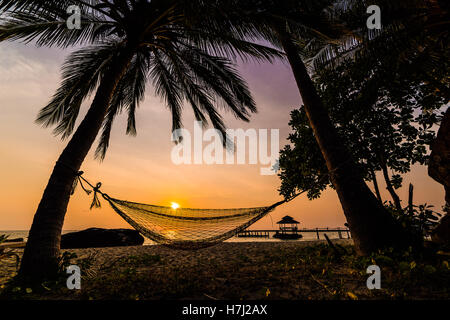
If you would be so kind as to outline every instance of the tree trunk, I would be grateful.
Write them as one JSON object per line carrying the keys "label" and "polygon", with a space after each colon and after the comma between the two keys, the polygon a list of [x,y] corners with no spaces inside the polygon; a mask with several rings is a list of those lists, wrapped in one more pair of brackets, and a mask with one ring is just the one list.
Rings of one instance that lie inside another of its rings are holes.
{"label": "tree trunk", "polygon": [[54,168],[36,212],[33,221],[19,271],[19,277],[33,282],[54,277],[57,271],[60,251],[60,239],[65,216],[74,180],[101,127],[116,87],[130,63],[132,56],[132,49],[123,51],[116,59],[101,81],[94,99],[88,112],[59,158]]}
{"label": "tree trunk", "polygon": [[285,28],[278,30],[279,39],[285,51],[294,74],[303,102],[308,119],[329,171],[331,180],[336,190],[354,240],[356,251],[360,254],[368,254],[381,248],[390,247],[397,247],[404,244],[403,230],[395,220],[376,198],[365,183],[362,177],[338,135],[320,98],[295,45]]}
{"label": "tree trunk", "polygon": [[375,171],[373,169],[369,169],[371,170],[372,180],[374,187],[375,192],[377,199],[381,202],[379,203],[383,203],[379,188],[377,180]]}
{"label": "tree trunk", "polygon": [[448,207],[447,209],[450,208],[450,108],[448,108],[443,118],[436,138],[433,142],[431,147],[432,151],[430,157],[428,168],[428,174],[433,179],[444,186],[445,194],[445,201]]}
{"label": "tree trunk", "polygon": [[414,188],[412,184],[410,182],[409,186],[408,199],[408,213],[412,216],[414,214],[413,209],[414,211],[413,196],[413,192]]}
{"label": "tree trunk", "polygon": [[432,145],[432,151],[430,157],[428,168],[428,175],[444,186],[446,204],[444,208],[446,214],[440,221],[440,225],[433,231],[432,238],[435,242],[450,244],[450,108],[448,108],[442,120],[441,125],[436,138]]}
{"label": "tree trunk", "polygon": [[387,189],[389,192],[394,202],[394,204],[396,208],[400,213],[402,210],[401,202],[399,197],[395,191],[390,179],[387,166],[384,161],[380,162],[383,174],[386,184]]}

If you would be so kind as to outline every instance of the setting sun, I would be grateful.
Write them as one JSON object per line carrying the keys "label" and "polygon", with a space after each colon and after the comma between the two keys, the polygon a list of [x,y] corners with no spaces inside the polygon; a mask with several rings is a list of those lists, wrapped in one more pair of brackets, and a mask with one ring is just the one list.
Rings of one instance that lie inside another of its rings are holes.
{"label": "setting sun", "polygon": [[176,210],[177,209],[181,206],[177,203],[176,202],[172,202],[171,205],[172,208]]}

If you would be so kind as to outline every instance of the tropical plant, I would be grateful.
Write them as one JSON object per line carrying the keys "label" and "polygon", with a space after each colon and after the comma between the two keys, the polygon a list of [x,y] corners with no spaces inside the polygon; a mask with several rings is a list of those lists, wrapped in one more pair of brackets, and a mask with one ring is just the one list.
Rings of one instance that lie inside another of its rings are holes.
{"label": "tropical plant", "polygon": [[[318,47],[323,54],[319,54],[319,59],[314,59],[316,68],[322,66],[332,66],[349,56],[359,59],[370,60],[383,66],[384,62],[379,60],[378,56],[385,57],[390,54],[391,59],[387,59],[392,74],[399,72],[404,78],[429,87],[433,92],[433,96],[443,99],[447,107],[450,96],[449,34],[450,12],[450,2],[443,0],[401,0],[397,1],[381,0],[370,1],[362,0],[341,0],[336,2],[334,13],[346,22],[350,29],[358,34],[357,40],[346,46],[332,44],[326,49]],[[450,204],[450,185],[448,181],[449,164],[446,159],[450,149],[450,145],[445,133],[450,124],[449,110],[442,119],[441,127],[436,138],[431,147],[432,151],[430,158],[428,170],[430,176],[445,187],[446,194],[445,201]],[[366,31],[364,16],[368,5],[377,5],[381,8],[382,16],[382,30]],[[448,217],[442,221],[448,221]]]}
{"label": "tropical plant", "polygon": [[413,205],[412,208],[406,208],[400,212],[395,208],[391,206],[390,209],[395,218],[417,239],[422,242],[425,237],[430,236],[435,227],[438,225],[442,214],[433,210],[434,206],[426,204],[420,205]]}
{"label": "tropical plant", "polygon": [[[256,28],[275,46],[284,50],[290,64],[302,98],[307,118],[325,163],[333,185],[338,195],[354,239],[357,251],[361,254],[366,254],[383,247],[402,247],[407,240],[401,227],[392,217],[376,198],[365,183],[362,174],[333,124],[325,106],[317,91],[302,57],[305,44],[309,44],[311,39],[320,39],[320,42],[333,44],[350,43],[353,38],[340,21],[332,20],[326,10],[335,2],[331,0],[311,1],[286,0],[276,1],[247,0],[234,2],[233,7],[239,8],[234,20],[253,21]],[[383,229],[383,235],[378,231]]]}
{"label": "tropical plant", "polygon": [[[127,134],[136,135],[135,111],[144,96],[147,81],[151,81],[157,94],[163,98],[172,115],[173,130],[182,127],[181,112],[184,100],[190,104],[197,119],[206,123],[208,119],[215,128],[223,132],[226,127],[216,107],[217,102],[222,104],[239,119],[248,121],[251,113],[256,111],[255,103],[246,84],[226,56],[259,59],[269,59],[282,56],[278,51],[247,41],[253,35],[251,29],[244,28],[238,29],[226,23],[219,16],[214,19],[205,19],[203,15],[218,12],[217,4],[200,1],[167,0],[99,1],[91,0],[57,1],[20,0],[0,2],[0,13],[3,17],[0,26],[0,40],[12,40],[33,41],[39,45],[65,47],[77,45],[85,45],[67,59],[63,67],[63,79],[61,85],[49,103],[39,114],[37,121],[45,126],[56,126],[55,133],[70,140],[56,163],[33,220],[19,275],[37,281],[57,273],[61,231],[73,184],[80,168],[97,135],[101,131],[100,143],[96,151],[97,157],[103,158],[108,147],[113,122],[117,114],[123,111],[128,113]],[[79,5],[82,17],[82,29],[66,29],[67,9],[70,4]],[[81,104],[92,92],[96,93],[88,113],[74,132],[75,122],[78,116]]]}
{"label": "tropical plant", "polygon": [[[385,61],[391,59],[390,55],[378,55],[379,63],[369,63],[365,60],[348,61],[333,69],[316,70],[316,87],[328,108],[328,112],[340,135],[352,154],[366,181],[371,181],[378,199],[383,202],[379,189],[376,173],[380,171],[396,208],[402,210],[400,199],[396,191],[402,184],[402,175],[410,171],[411,165],[418,163],[423,165],[427,164],[430,145],[435,136],[434,128],[440,119],[440,109],[444,102],[443,97],[436,96],[433,88],[401,72],[392,72],[394,66]],[[310,199],[319,197],[322,190],[331,184],[324,161],[320,156],[320,151],[317,145],[310,142],[314,137],[304,110],[300,109],[292,112],[290,124],[294,132],[288,138],[292,146],[288,144],[280,154],[281,182],[280,193],[287,197],[291,196],[300,190],[307,190]]]}

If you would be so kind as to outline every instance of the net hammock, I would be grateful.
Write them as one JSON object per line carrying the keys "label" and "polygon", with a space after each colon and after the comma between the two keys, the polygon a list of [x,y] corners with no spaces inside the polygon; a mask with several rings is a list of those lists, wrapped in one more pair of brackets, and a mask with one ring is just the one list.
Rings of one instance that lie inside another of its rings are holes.
{"label": "net hammock", "polygon": [[[79,172],[75,181],[72,192],[73,193],[78,182],[87,194],[94,192],[91,208],[100,207],[99,194],[106,200],[116,213],[120,215],[125,221],[143,235],[153,241],[166,246],[179,249],[199,249],[217,244],[234,236],[265,216],[279,206],[294,199],[298,194],[291,198],[266,207],[223,209],[209,209],[175,208],[126,201],[113,198],[100,190],[101,182],[94,186],[82,176],[84,172]],[[83,182],[89,185],[91,189],[86,188]]]}

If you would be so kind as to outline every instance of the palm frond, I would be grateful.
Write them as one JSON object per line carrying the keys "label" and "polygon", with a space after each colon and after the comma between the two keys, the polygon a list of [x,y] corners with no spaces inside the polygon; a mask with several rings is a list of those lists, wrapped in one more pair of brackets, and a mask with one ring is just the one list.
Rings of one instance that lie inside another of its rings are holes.
{"label": "palm frond", "polygon": [[108,45],[93,46],[78,50],[69,56],[62,68],[62,81],[60,86],[51,100],[39,113],[36,122],[46,127],[57,125],[54,131],[55,135],[62,135],[62,138],[67,138],[72,132],[82,103],[95,89],[99,81],[106,70],[109,64],[117,53],[117,45],[113,43]]}
{"label": "palm frond", "polygon": [[55,46],[63,48],[82,44],[91,43],[104,39],[106,34],[111,31],[113,24],[110,22],[104,21],[92,15],[84,14],[81,23],[81,29],[69,29],[67,25],[65,13],[57,15],[50,13],[41,13],[37,14],[28,12],[11,12],[0,23],[0,41],[22,41],[26,43],[33,41],[39,46]]}
{"label": "palm frond", "polygon": [[117,85],[116,93],[113,97],[103,124],[99,142],[95,154],[96,159],[104,160],[107,151],[109,147],[111,131],[115,117],[126,109],[128,115],[127,134],[134,135],[136,134],[136,128],[135,113],[137,108],[144,98],[147,78],[147,73],[150,67],[151,60],[149,55],[139,52],[133,59],[127,71]]}
{"label": "palm frond", "polygon": [[205,112],[208,116],[210,121],[214,128],[220,132],[223,145],[227,148],[231,147],[229,139],[227,137],[225,123],[214,105],[215,101],[213,95],[207,92],[207,87],[198,80],[198,75],[186,65],[182,59],[181,55],[172,53],[170,56],[170,60],[173,66],[174,75],[183,90],[185,99],[190,103],[197,121],[201,121],[203,126],[206,127],[208,122],[204,114]]}
{"label": "palm frond", "polygon": [[155,88],[155,92],[164,99],[171,112],[172,118],[172,132],[178,129],[182,128],[182,117],[181,113],[183,104],[183,98],[182,91],[179,84],[174,80],[176,79],[173,75],[173,71],[168,68],[167,58],[156,52],[154,52],[154,62],[150,71],[150,75],[152,79]]}
{"label": "palm frond", "polygon": [[[182,128],[182,111],[185,100],[190,104],[197,120],[202,121],[206,125],[208,121],[225,136],[226,126],[220,113],[220,108],[230,111],[238,119],[249,121],[251,113],[256,112],[256,104],[245,81],[239,74],[231,59],[266,61],[285,57],[281,50],[261,44],[264,28],[255,28],[255,21],[251,20],[240,22],[234,12],[230,15],[220,16],[221,1],[197,1],[177,0],[155,1],[134,0],[124,1],[89,0],[55,1],[25,0],[11,1],[0,1],[0,15],[5,16],[0,25],[0,41],[7,40],[31,41],[40,46],[53,46],[66,47],[83,44],[96,44],[73,53],[64,64],[62,82],[49,104],[41,110],[36,121],[44,126],[55,126],[54,133],[66,138],[72,134],[82,102],[96,89],[123,44],[135,52],[128,68],[118,83],[102,124],[100,139],[96,152],[96,158],[104,159],[108,147],[114,120],[124,110],[127,114],[127,134],[136,135],[136,110],[143,99],[147,80],[152,80],[156,94],[163,98],[172,115],[172,130]],[[68,4],[79,5],[82,11],[82,30],[69,30],[66,26]],[[203,9],[210,13],[203,16],[198,13]],[[256,20],[260,23],[267,23],[263,20]],[[235,4],[235,0],[225,0]],[[225,137],[224,144],[229,140]]]}

